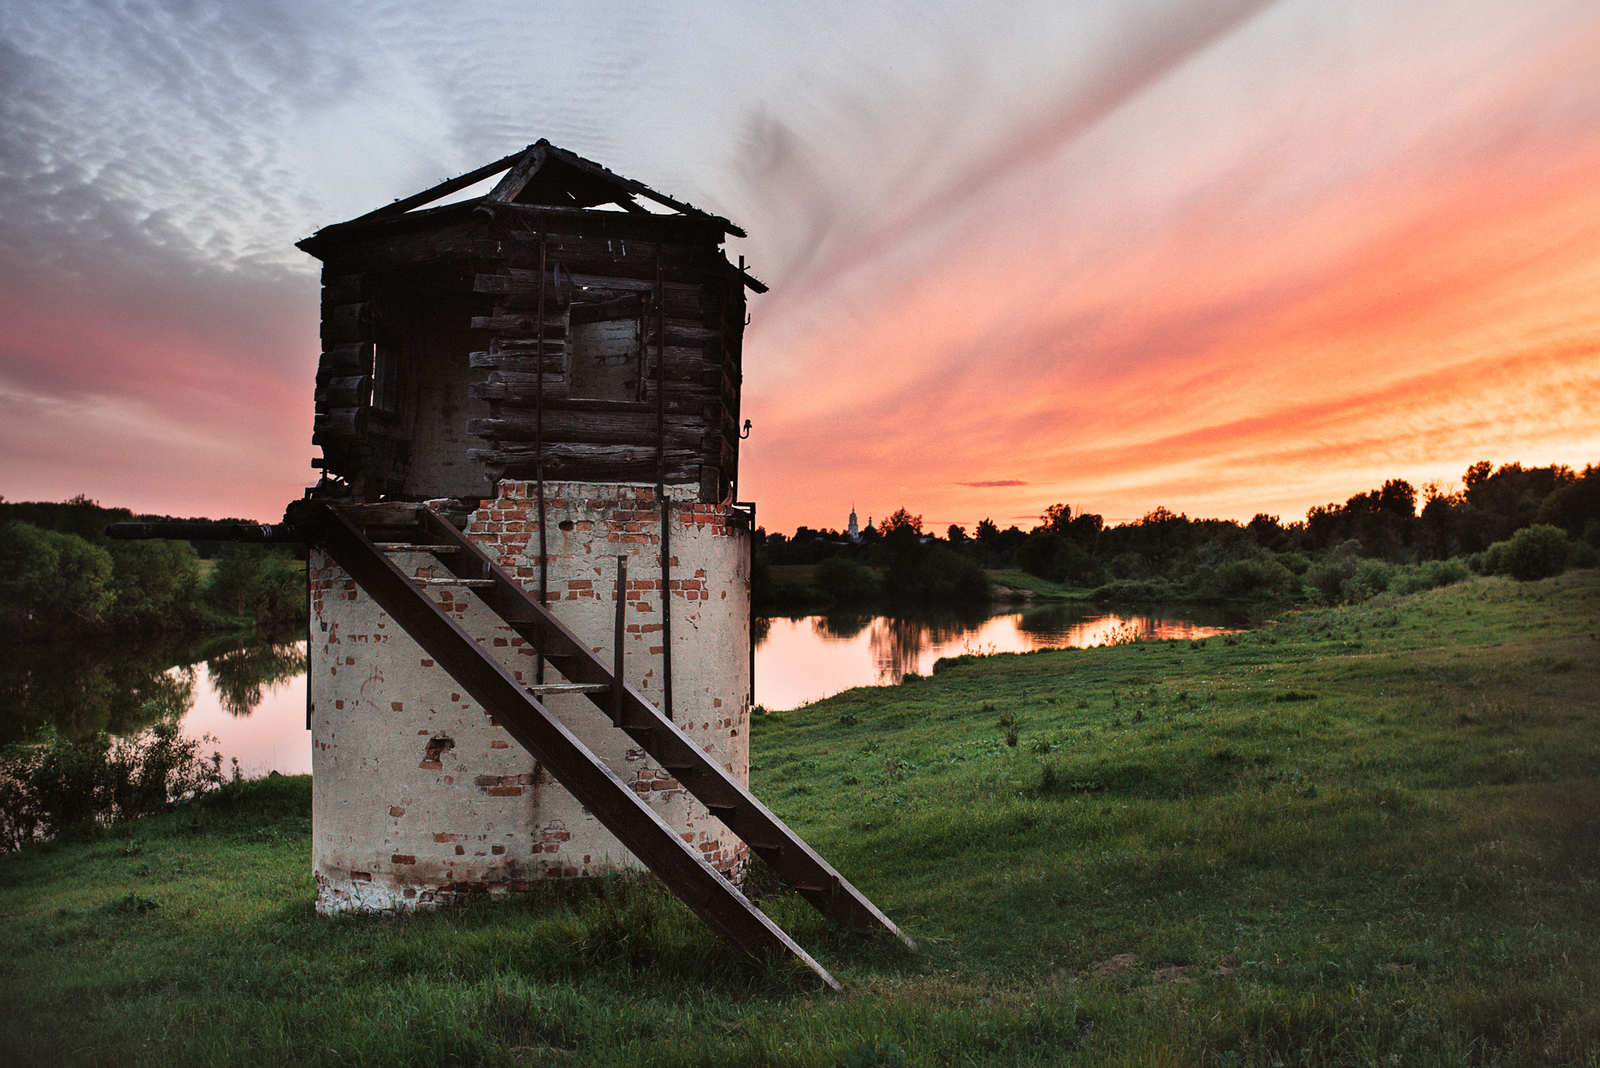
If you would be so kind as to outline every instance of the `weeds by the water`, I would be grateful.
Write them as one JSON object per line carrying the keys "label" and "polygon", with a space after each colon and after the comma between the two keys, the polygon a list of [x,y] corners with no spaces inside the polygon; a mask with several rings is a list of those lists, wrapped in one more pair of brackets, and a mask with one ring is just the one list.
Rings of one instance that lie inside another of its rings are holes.
{"label": "weeds by the water", "polygon": [[21,1063],[738,1065],[1147,1064],[1203,1065],[1594,1064],[1600,1045],[1600,948],[1593,934],[1600,901],[1600,574],[1584,571],[1528,585],[1489,579],[1302,614],[1230,639],[954,659],[912,687],[862,689],[789,712],[754,717],[755,791],[923,945],[914,956],[887,942],[856,943],[758,869],[748,884],[765,909],[852,990],[826,996],[800,970],[743,961],[650,880],[631,877],[549,889],[520,903],[331,922],[312,915],[306,781],[275,779],[229,786],[211,801],[93,838],[0,857],[0,996],[13,1011],[7,1055]]}

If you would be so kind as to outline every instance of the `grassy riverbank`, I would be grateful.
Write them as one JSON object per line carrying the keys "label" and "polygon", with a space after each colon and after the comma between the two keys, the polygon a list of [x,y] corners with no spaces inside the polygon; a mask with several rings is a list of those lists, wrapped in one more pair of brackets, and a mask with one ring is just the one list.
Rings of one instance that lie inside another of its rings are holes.
{"label": "grassy riverbank", "polygon": [[0,1000],[11,1010],[3,1060],[23,1064],[254,1064],[861,1065],[1032,1064],[1315,1065],[1600,1064],[1600,1051],[1600,571],[1523,584],[1483,578],[1403,598],[1304,613],[1236,638],[948,660],[934,676],[892,689],[861,689],[754,724],[755,790],[923,945],[916,955],[839,936],[793,897],[774,893],[762,903],[851,989],[830,996],[789,965],[762,968],[739,959],[648,881],[557,890],[529,902],[401,917],[319,921],[311,911],[308,781],[276,778],[234,786],[205,804],[98,836],[0,857]]}

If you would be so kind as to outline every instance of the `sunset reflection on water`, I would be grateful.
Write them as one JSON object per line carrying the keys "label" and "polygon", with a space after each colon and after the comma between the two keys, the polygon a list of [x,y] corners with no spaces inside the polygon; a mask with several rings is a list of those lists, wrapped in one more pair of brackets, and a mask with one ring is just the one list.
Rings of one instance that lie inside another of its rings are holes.
{"label": "sunset reflection on water", "polygon": [[[207,735],[216,740],[201,747],[202,753],[221,752],[226,772],[231,766],[231,759],[238,758],[241,773],[248,778],[263,777],[274,771],[286,775],[310,774],[312,757],[311,734],[305,729],[306,677],[303,669],[288,676],[267,680],[252,692],[253,700],[243,706],[220,684],[216,671],[198,671],[193,704],[182,719],[183,734],[197,739]],[[304,657],[304,642],[289,647]]]}
{"label": "sunset reflection on water", "polygon": [[938,658],[957,655],[1031,651],[1042,648],[1085,647],[1132,640],[1196,640],[1241,630],[1241,623],[1214,612],[1186,609],[1180,614],[1063,606],[1055,606],[970,620],[923,620],[876,616],[773,618],[759,621],[756,654],[756,702],[769,710],[790,709],[854,687],[896,684],[906,673],[929,674]]}
{"label": "sunset reflection on water", "polygon": [[[306,642],[292,642],[260,642],[214,652],[203,661],[174,665],[163,673],[182,689],[180,729],[185,736],[200,742],[199,755],[221,754],[224,773],[232,775],[232,762],[237,759],[240,773],[250,779],[274,773],[290,775],[311,773],[311,735],[306,729]],[[149,724],[142,722],[130,725],[142,729]]]}
{"label": "sunset reflection on water", "polygon": [[[935,660],[945,656],[1014,652],[1057,647],[1085,647],[1140,638],[1194,640],[1239,630],[1243,622],[1197,608],[1165,613],[1069,605],[1044,607],[989,617],[921,619],[852,615],[757,620],[756,701],[769,710],[790,709],[857,686],[896,684],[906,673],[930,674]],[[304,727],[306,679],[303,670],[273,671],[248,693],[244,715],[216,669],[194,670],[193,702],[183,720],[185,733],[195,738],[208,733],[217,740],[202,749],[221,751],[225,764],[236,755],[246,776],[310,772],[310,736]],[[280,647],[303,659],[303,642]]]}

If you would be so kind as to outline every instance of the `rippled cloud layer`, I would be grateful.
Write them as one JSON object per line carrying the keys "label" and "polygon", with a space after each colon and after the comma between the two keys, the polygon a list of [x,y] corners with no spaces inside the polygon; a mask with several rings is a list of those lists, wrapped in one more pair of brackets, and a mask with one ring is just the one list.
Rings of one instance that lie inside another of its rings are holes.
{"label": "rippled cloud layer", "polygon": [[526,5],[125,0],[89,5],[19,0],[0,14],[0,489],[9,500],[89,495],[154,511],[274,518],[309,480],[311,391],[317,344],[315,263],[292,248],[296,239],[544,137],[743,224],[753,236],[732,247],[773,290],[751,301],[744,412],[755,422],[740,483],[771,529],[842,525],[853,501],[863,516],[906,506],[930,524],[1023,523],[1057,500],[1125,519],[1159,505],[1196,515],[1300,514],[1396,477],[1452,479],[1477,458],[1582,464],[1600,459],[1600,185],[1600,11],[1585,3],[1416,0],[1025,3],[978,11],[974,5],[673,5],[662,2]]}

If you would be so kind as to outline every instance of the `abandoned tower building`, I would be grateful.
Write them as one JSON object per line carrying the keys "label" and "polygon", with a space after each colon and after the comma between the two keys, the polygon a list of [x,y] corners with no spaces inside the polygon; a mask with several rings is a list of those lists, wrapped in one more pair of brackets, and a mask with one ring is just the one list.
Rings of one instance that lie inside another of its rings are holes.
{"label": "abandoned tower building", "polygon": [[[299,246],[323,262],[323,315],[314,443],[323,450],[324,496],[345,502],[431,502],[594,650],[612,646],[619,555],[625,557],[625,678],[742,782],[748,770],[749,515],[733,501],[739,442],[740,348],[747,286],[761,286],[726,261],[720,245],[737,228],[544,142],[482,170],[314,235]],[[588,874],[633,864],[630,855],[519,746],[321,553],[312,563],[315,836],[320,909],[388,907],[478,889],[497,894],[552,874]],[[607,729],[588,744],[722,872],[740,868],[745,847],[625,735]],[[440,573],[437,590],[467,630],[500,630],[491,640],[514,675],[536,685],[538,650],[508,626],[474,618],[474,601]],[[551,689],[541,695],[544,705],[582,738],[598,712],[583,694]],[[486,195],[437,208],[421,207],[498,171],[505,174]],[[398,526],[406,505],[378,504],[365,518]],[[422,550],[394,555],[412,573],[438,565]]]}
{"label": "abandoned tower building", "polygon": [[[542,141],[512,156],[309,237],[298,246],[323,262],[322,320],[314,434],[324,478],[285,518],[311,546],[310,724],[313,732],[314,864],[321,912],[405,908],[469,894],[499,896],[551,879],[647,865],[726,938],[757,952],[779,945],[805,956],[740,895],[735,884],[750,849],[760,854],[812,902],[853,929],[899,931],[748,792],[751,507],[736,501],[745,293],[766,288],[724,256],[722,241],[740,228]],[[490,184],[488,193],[436,203]]]}

